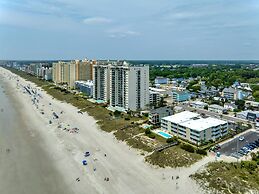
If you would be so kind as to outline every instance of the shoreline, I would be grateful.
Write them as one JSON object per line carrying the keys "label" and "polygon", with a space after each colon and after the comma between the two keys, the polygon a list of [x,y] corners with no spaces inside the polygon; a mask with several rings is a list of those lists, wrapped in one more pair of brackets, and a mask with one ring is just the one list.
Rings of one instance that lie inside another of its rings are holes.
{"label": "shoreline", "polygon": [[[187,168],[176,168],[178,169],[166,168],[162,169],[149,165],[144,161],[144,157],[139,154],[137,150],[131,148],[125,143],[118,141],[112,134],[102,131],[94,119],[86,113],[82,115],[77,113],[78,109],[70,104],[65,103],[54,99],[44,91],[40,91],[43,97],[40,101],[41,108],[44,109],[44,116],[32,105],[31,100],[27,94],[23,94],[20,89],[15,91],[21,96],[16,100],[23,104],[25,112],[24,116],[29,123],[34,122],[39,128],[35,129],[43,139],[45,149],[53,159],[53,162],[62,173],[65,178],[67,183],[72,183],[75,185],[75,178],[78,176],[81,180],[76,186],[72,186],[72,190],[76,193],[83,193],[92,189],[92,193],[156,193],[160,192],[165,193],[194,193],[201,193],[199,186],[195,182],[188,176],[212,159],[207,157]],[[59,120],[64,123],[80,129],[78,134],[71,134],[57,128],[58,123],[48,124],[49,118],[52,112],[51,109],[57,112],[64,111]],[[86,151],[90,151],[91,155],[89,163],[86,167],[82,166],[81,160],[84,159],[83,154]],[[18,76],[2,68],[0,68],[0,75],[4,72],[10,76]],[[32,83],[24,80],[19,77],[20,83],[29,84],[35,88],[39,88]],[[10,80],[9,87],[15,88],[16,80]],[[171,176],[180,176],[178,183],[171,180]],[[110,182],[103,181],[104,177],[110,177]],[[106,152],[107,157],[103,157]],[[98,161],[93,161],[95,157]],[[62,166],[66,166],[65,170]],[[96,171],[92,170],[96,167]],[[49,104],[51,101],[51,107]]]}

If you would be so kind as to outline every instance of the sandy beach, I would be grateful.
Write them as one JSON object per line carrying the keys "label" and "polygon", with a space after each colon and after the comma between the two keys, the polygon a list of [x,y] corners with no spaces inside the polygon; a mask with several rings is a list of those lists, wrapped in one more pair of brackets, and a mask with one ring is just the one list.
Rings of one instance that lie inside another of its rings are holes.
{"label": "sandy beach", "polygon": [[[49,95],[31,82],[26,81],[5,69],[0,68],[0,83],[3,87],[0,91],[6,98],[1,97],[0,108],[5,109],[0,114],[0,144],[1,148],[0,167],[0,189],[0,193],[6,194],[19,193],[24,193],[28,194],[37,193],[74,193],[78,194],[89,193],[141,193],[202,193],[201,189],[189,176],[210,161],[215,159],[210,156],[206,157],[200,161],[188,168],[176,168],[178,169],[166,168],[162,169],[150,165],[144,162],[144,156],[141,156],[139,151],[131,148],[124,143],[116,140],[113,134],[102,131],[98,126],[95,120],[86,113],[80,114],[77,108],[69,104],[55,100]],[[24,86],[28,86],[36,91],[38,95],[37,100],[39,101],[34,104],[30,95],[24,90]],[[72,128],[79,128],[79,133],[72,133]],[[59,119],[53,119],[53,112],[57,113]],[[86,158],[83,153],[90,151],[90,156]],[[8,115],[13,115],[13,118],[5,118],[8,114],[6,111],[11,111]],[[82,165],[83,159],[87,159],[87,166]],[[104,181],[105,177],[109,177],[109,181]],[[6,151],[9,147],[10,152]],[[175,180],[178,175],[179,179]],[[80,181],[75,180],[79,178]],[[70,131],[64,129],[70,129]]]}

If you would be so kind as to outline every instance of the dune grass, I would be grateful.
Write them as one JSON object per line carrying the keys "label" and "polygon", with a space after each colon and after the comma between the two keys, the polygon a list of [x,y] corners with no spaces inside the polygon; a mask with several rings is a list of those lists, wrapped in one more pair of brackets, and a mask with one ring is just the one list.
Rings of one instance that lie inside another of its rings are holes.
{"label": "dune grass", "polygon": [[232,163],[220,162],[215,162],[209,163],[205,169],[190,176],[194,179],[206,190],[209,190],[214,192],[230,194],[235,193],[249,193],[249,191],[253,191],[255,193],[259,193],[259,166],[253,161],[248,161],[239,163],[237,162]]}

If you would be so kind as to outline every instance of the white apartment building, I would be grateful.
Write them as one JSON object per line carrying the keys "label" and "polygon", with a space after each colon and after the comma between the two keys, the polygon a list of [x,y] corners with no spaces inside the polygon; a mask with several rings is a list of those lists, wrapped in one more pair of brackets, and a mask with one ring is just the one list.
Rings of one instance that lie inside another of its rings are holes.
{"label": "white apartment building", "polygon": [[225,108],[222,106],[216,104],[212,104],[208,106],[208,110],[212,112],[220,113],[221,114],[227,111],[226,108]]}
{"label": "white apartment building", "polygon": [[93,67],[93,98],[97,101],[101,101],[107,103],[110,99],[110,70],[111,64],[109,63],[100,63],[102,62],[95,64]]}
{"label": "white apartment building", "polygon": [[210,117],[204,118],[202,118],[199,114],[187,111],[185,111],[180,113],[166,117],[162,118],[161,121],[161,128],[176,136],[187,140],[196,144],[199,144],[206,141],[218,139],[219,138],[226,135],[228,132],[228,123],[225,121],[218,119]]}
{"label": "white apartment building", "polygon": [[114,62],[110,67],[110,107],[115,108],[134,111],[141,110],[145,109],[149,102],[149,66],[131,66],[125,62]]}
{"label": "white apartment building", "polygon": [[155,106],[159,105],[159,104],[161,101],[161,94],[158,92],[149,91],[149,103],[151,106]]}

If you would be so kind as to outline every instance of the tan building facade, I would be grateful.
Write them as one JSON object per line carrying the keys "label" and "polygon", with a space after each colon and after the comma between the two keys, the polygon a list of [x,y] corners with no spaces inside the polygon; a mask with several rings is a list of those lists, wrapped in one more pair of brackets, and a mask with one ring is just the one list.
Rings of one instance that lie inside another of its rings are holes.
{"label": "tan building facade", "polygon": [[74,62],[76,66],[76,79],[79,80],[85,81],[89,80],[93,80],[93,69],[94,61],[92,61],[85,59],[87,60],[83,60],[81,61],[77,60]]}
{"label": "tan building facade", "polygon": [[81,80],[85,81],[94,79],[93,78],[93,67],[94,61],[84,60],[83,61],[75,60],[77,61],[65,62],[60,61],[56,63],[53,63],[53,82],[55,82],[57,84],[67,84],[69,88],[74,88],[75,86],[75,81]]}

